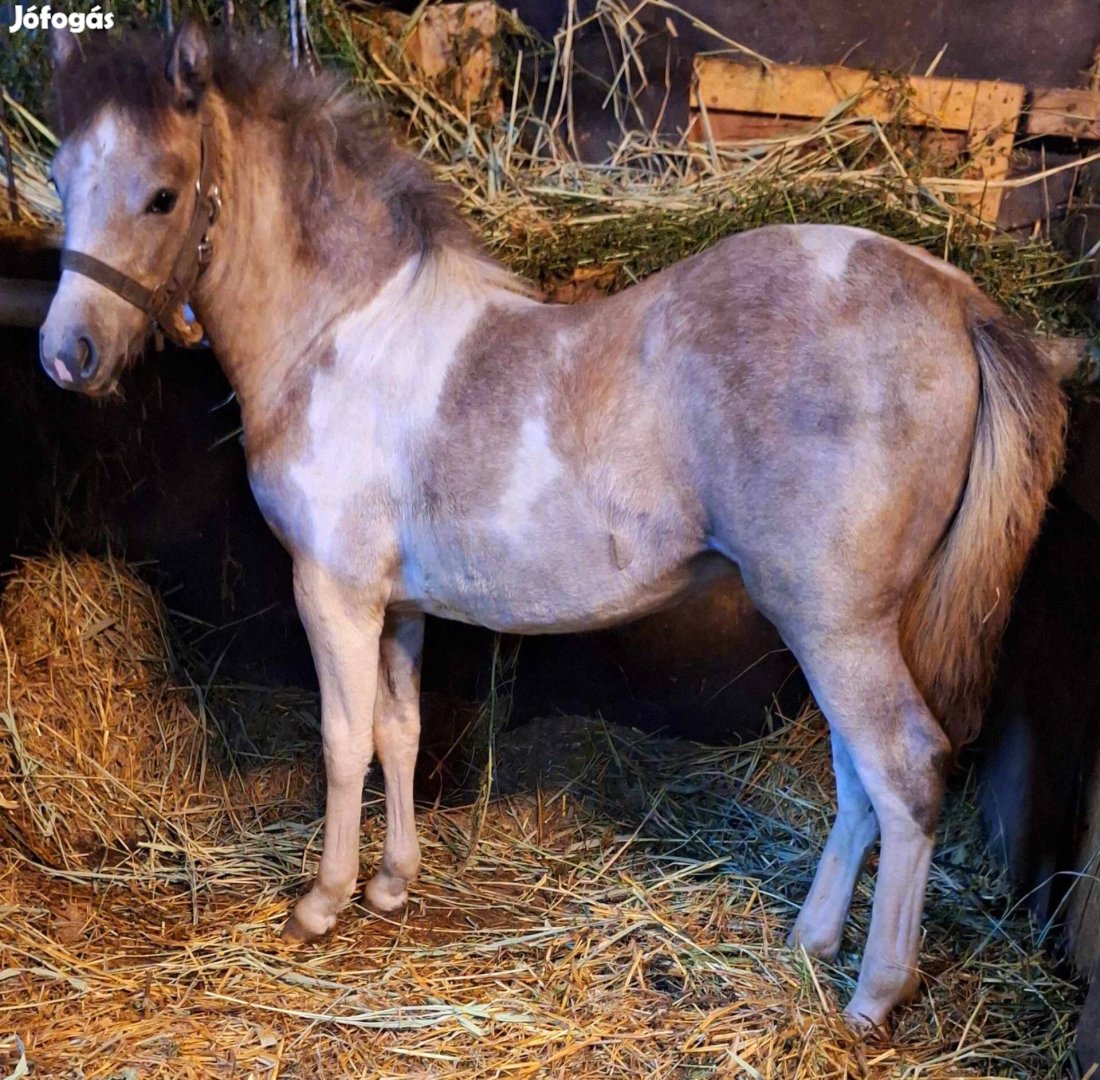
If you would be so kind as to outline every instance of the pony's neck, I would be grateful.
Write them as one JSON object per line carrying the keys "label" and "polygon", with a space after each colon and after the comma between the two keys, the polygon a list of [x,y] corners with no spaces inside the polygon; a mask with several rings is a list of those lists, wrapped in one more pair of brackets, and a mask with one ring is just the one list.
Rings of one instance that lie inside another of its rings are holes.
{"label": "pony's neck", "polygon": [[324,353],[333,325],[368,302],[406,261],[384,207],[361,185],[349,199],[329,198],[329,222],[309,235],[294,209],[295,195],[287,189],[286,133],[273,121],[240,113],[218,96],[212,95],[207,105],[214,126],[218,160],[214,174],[222,192],[222,212],[212,231],[213,257],[195,289],[194,308],[236,393],[247,427],[249,413],[276,407],[289,378],[302,365],[315,364]]}

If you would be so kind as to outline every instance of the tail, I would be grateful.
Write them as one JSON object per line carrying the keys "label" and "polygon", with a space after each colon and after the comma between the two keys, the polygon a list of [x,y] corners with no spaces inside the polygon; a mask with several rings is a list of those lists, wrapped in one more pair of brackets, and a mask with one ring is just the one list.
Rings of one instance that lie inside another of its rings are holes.
{"label": "tail", "polygon": [[1066,407],[1062,394],[1028,331],[984,300],[971,303],[968,327],[980,370],[980,393],[969,472],[954,520],[905,603],[900,623],[902,650],[919,689],[956,750],[977,736],[990,688],[995,658],[1008,618],[1010,602],[1041,523],[1050,490],[1060,473],[1064,454]]}

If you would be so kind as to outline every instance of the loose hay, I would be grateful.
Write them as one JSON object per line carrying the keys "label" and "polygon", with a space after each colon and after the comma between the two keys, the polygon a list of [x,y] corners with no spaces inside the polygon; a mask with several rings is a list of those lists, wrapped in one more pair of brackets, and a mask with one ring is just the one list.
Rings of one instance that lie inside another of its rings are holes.
{"label": "loose hay", "polygon": [[[714,750],[570,717],[494,735],[499,798],[483,789],[474,805],[420,810],[426,868],[407,915],[384,921],[353,904],[333,938],[297,951],[277,939],[289,905],[313,874],[319,847],[316,741],[307,735],[317,704],[309,696],[219,685],[193,694],[177,687],[157,596],[117,561],[54,556],[22,562],[0,604],[6,687],[5,830],[14,842],[0,853],[0,1063],[44,1077],[231,1076],[664,1077],[1051,1076],[1066,1066],[1079,993],[1059,976],[984,855],[966,791],[952,798],[930,888],[922,998],[900,1013],[893,1046],[856,1041],[835,1011],[853,987],[871,898],[868,881],[859,888],[848,949],[836,966],[815,963],[783,945],[827,831],[832,795],[827,739],[815,713],[748,747]],[[377,859],[384,825],[381,798],[367,798],[365,870]],[[224,761],[204,768],[207,729],[217,733]]]}
{"label": "loose hay", "polygon": [[[101,868],[140,850],[154,851],[167,836],[185,844],[239,825],[243,819],[258,824],[282,817],[290,806],[310,813],[319,805],[320,785],[314,760],[292,760],[303,724],[303,695],[225,685],[208,694],[182,677],[172,656],[161,599],[128,566],[116,560],[57,553],[21,561],[0,596],[0,653],[6,677],[0,711],[0,826],[11,841],[50,867],[72,871]],[[214,702],[217,719],[203,706]]]}
{"label": "loose hay", "polygon": [[159,598],[129,568],[111,559],[58,555],[23,560],[7,582],[0,605],[0,650],[6,679],[0,736],[0,795],[6,810],[4,825],[11,838],[48,864],[69,869],[88,866],[108,853],[129,849],[153,833],[156,822],[182,810],[196,790],[204,759],[205,734],[184,693],[172,686],[163,610]]}
{"label": "loose hay", "polygon": [[[320,822],[308,819],[226,828],[220,836],[160,843],[157,851],[95,874],[35,871],[10,850],[0,863],[1,1028],[19,1036],[35,1075],[54,1077],[525,1077],[869,1077],[1058,1076],[1066,1069],[1079,991],[1060,977],[984,855],[967,792],[952,797],[930,887],[924,951],[926,985],[918,1001],[900,1012],[893,1045],[857,1041],[835,1011],[853,987],[869,910],[870,882],[860,885],[846,949],[836,966],[813,962],[783,945],[826,833],[832,793],[827,742],[820,716],[809,713],[776,734],[743,748],[709,749],[575,718],[507,733],[497,741],[498,762],[512,776],[537,741],[590,747],[567,784],[493,799],[480,821],[479,843],[467,864],[472,808],[422,808],[418,816],[426,864],[407,914],[385,921],[352,904],[333,936],[313,947],[289,949],[276,937],[289,905],[315,869]],[[381,798],[367,797],[365,872],[377,861],[384,826]]]}

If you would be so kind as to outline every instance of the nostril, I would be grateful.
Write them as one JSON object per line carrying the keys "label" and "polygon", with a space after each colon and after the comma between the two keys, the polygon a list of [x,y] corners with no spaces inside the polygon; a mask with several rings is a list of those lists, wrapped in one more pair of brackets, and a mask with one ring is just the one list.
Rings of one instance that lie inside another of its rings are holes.
{"label": "nostril", "polygon": [[93,376],[98,365],[98,353],[92,341],[88,337],[82,336],[77,340],[77,353],[76,357],[79,374],[81,378],[88,379]]}

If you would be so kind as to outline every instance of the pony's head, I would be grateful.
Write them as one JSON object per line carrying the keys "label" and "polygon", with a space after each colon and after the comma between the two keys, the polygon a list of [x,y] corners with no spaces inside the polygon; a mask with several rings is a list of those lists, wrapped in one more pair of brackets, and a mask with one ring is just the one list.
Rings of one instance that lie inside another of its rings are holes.
{"label": "pony's head", "polygon": [[79,38],[67,31],[52,36],[58,126],[62,141],[51,169],[64,209],[65,243],[60,284],[40,334],[41,364],[60,387],[96,396],[111,391],[128,359],[140,351],[181,272],[189,274],[196,220],[204,203],[199,181],[203,165],[203,99],[211,77],[211,46],[203,29],[189,22],[170,38],[149,38],[119,42],[90,34]]}

